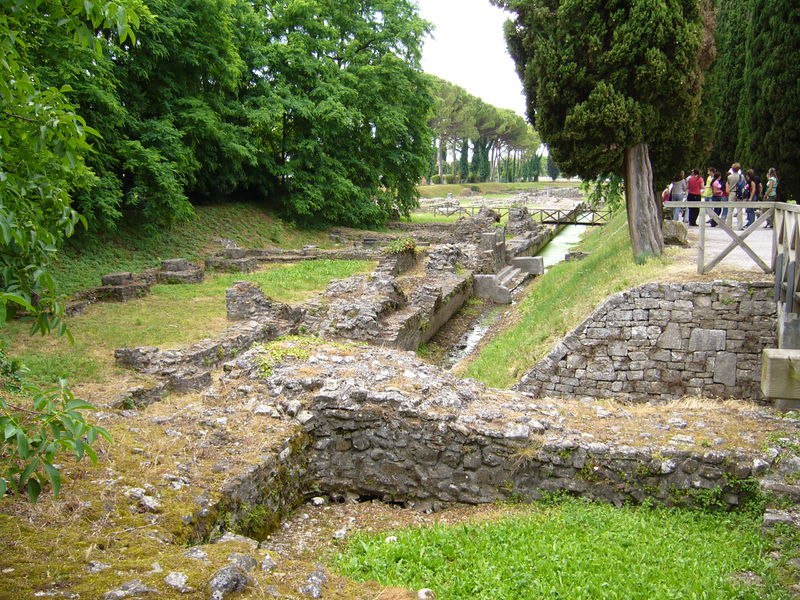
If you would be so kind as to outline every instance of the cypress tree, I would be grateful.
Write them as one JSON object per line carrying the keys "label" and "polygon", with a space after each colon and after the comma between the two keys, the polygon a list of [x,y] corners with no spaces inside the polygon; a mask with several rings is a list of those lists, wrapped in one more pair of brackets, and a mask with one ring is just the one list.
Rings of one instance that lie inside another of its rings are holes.
{"label": "cypress tree", "polygon": [[466,137],[462,141],[460,158],[459,163],[460,176],[462,182],[466,182],[468,178],[469,172],[469,162],[468,158],[469,150],[469,141]]}
{"label": "cypress tree", "polygon": [[660,233],[661,209],[654,193],[654,175],[661,180],[682,163],[682,153],[691,146],[693,126],[698,113],[702,80],[701,59],[704,25],[699,0],[491,0],[516,14],[515,20],[506,24],[506,38],[527,96],[528,111],[555,161],[568,173],[581,175],[584,179],[624,173],[632,249],[635,255],[661,254],[664,241]]}
{"label": "cypress tree", "polygon": [[800,198],[800,115],[800,4],[795,0],[752,0],[753,6],[752,34],[747,41],[743,91],[741,105],[746,135],[740,136],[741,146],[746,161],[760,169],[763,174],[769,167],[776,167],[780,181],[779,192],[795,198]]}

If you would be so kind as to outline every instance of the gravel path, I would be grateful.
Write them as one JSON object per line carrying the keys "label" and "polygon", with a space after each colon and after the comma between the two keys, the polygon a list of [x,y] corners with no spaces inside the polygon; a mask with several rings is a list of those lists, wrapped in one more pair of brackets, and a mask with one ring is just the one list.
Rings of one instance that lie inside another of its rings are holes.
{"label": "gravel path", "polygon": [[[767,266],[771,266],[774,233],[774,229],[766,229],[762,226],[750,234],[745,240],[747,244],[764,262]],[[729,235],[719,227],[712,228],[707,226],[705,231],[706,239],[706,255],[705,259],[706,265],[734,241]],[[711,273],[721,268],[726,269],[733,269],[743,271],[753,271],[759,273],[763,273],[761,269],[746,252],[737,246]],[[699,227],[688,227],[688,239],[692,256],[696,261],[699,243]],[[743,232],[737,232],[740,236]]]}

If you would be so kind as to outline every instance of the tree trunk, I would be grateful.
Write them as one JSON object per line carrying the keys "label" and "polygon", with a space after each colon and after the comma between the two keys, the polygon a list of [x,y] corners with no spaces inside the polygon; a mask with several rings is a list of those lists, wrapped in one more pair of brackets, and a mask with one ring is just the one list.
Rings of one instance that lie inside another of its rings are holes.
{"label": "tree trunk", "polygon": [[444,184],[443,161],[443,149],[444,143],[443,138],[440,137],[438,146],[437,159],[439,182]]}
{"label": "tree trunk", "polygon": [[634,257],[638,259],[662,254],[664,247],[661,225],[662,221],[662,212],[660,198],[656,198],[653,188],[653,176],[647,143],[641,143],[625,149],[625,195],[630,237]]}

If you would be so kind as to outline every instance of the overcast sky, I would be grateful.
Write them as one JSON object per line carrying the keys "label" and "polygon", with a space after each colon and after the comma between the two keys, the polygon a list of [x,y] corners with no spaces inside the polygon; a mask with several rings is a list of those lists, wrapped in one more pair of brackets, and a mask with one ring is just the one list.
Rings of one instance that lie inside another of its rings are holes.
{"label": "overcast sky", "polygon": [[490,4],[489,0],[418,0],[421,16],[434,25],[433,37],[426,40],[423,51],[422,67],[426,71],[463,87],[472,94],[495,106],[511,109],[525,117],[525,102],[520,81],[514,69],[514,63],[507,51],[503,33],[503,24],[511,15]]}

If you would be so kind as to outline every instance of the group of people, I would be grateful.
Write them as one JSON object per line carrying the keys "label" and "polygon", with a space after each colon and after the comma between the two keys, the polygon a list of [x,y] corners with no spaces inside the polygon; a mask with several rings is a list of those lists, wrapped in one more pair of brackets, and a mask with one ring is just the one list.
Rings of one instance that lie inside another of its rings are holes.
{"label": "group of people", "polygon": [[[754,169],[743,170],[738,162],[733,164],[727,174],[723,175],[717,168],[709,167],[707,171],[707,177],[704,181],[698,169],[693,169],[688,178],[683,171],[676,174],[672,182],[664,192],[662,197],[664,201],[722,201],[726,199],[732,201],[778,201],[778,180],[775,168],[770,168],[767,175],[767,181],[765,185]],[[756,208],[723,209],[717,208],[713,211],[730,226],[733,226],[734,212],[737,219],[737,229],[742,230],[752,225],[756,218]],[[696,226],[700,208],[673,208],[673,220],[686,222],[690,226]],[[717,223],[713,218],[707,223],[712,227],[716,227]],[[766,227],[771,229],[772,223],[767,220]]]}

